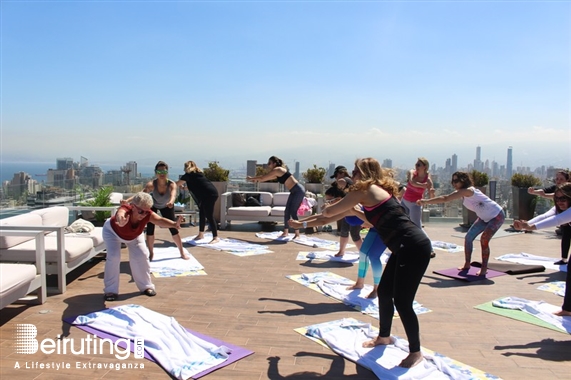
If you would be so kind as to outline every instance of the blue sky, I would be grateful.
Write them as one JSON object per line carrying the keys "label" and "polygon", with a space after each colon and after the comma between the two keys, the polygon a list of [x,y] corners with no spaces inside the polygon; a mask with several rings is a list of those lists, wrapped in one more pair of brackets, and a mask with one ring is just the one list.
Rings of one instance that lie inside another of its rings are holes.
{"label": "blue sky", "polygon": [[238,168],[249,158],[265,162],[270,155],[282,157],[290,167],[298,160],[303,168],[315,163],[323,167],[330,162],[351,165],[355,157],[391,158],[396,166],[411,167],[420,155],[439,165],[456,153],[461,166],[473,161],[477,145],[482,146],[482,157],[505,165],[507,146],[513,146],[514,164],[534,167],[542,165],[570,166],[571,6],[570,2],[454,1],[377,2],[291,1],[152,1],[1,1],[1,80],[2,92],[1,161],[55,161],[55,157],[88,157],[91,162],[123,164],[132,159],[145,166],[163,159],[176,168],[189,159],[205,164],[216,159],[225,167]]}

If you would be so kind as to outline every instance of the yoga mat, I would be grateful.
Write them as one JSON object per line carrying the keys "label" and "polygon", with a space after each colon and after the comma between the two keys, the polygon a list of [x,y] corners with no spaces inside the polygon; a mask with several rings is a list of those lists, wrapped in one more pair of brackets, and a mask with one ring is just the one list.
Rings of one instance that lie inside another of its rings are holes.
{"label": "yoga mat", "polygon": [[212,233],[204,233],[204,239],[194,240],[197,235],[187,237],[182,239],[182,242],[195,246],[230,253],[234,255],[244,257],[269,253],[273,253],[268,246],[250,243],[235,239],[222,239],[218,242],[213,244],[208,244],[212,239]]}
{"label": "yoga mat", "polygon": [[[445,366],[455,370],[461,373],[458,378],[477,380],[482,380],[499,379],[498,377],[475,368],[421,346],[421,351],[426,360],[433,358],[437,359]],[[341,324],[346,324],[365,325],[367,324],[353,318],[345,318],[345,319],[326,322],[314,325],[307,326],[294,329],[294,331],[301,335],[326,348],[331,349],[326,342],[317,337],[312,336],[307,332],[318,328],[328,328],[338,326]],[[398,367],[397,374],[396,372],[392,378],[396,378],[402,375],[405,369]],[[368,325],[372,332],[378,332],[378,328]],[[357,364],[363,365],[367,369],[372,370],[369,368],[358,361],[353,361]],[[397,337],[393,336],[395,339],[401,339]],[[405,377],[409,378],[413,377]]]}
{"label": "yoga mat", "polygon": [[256,233],[255,235],[260,238],[270,240],[282,241],[287,242],[293,240],[295,234],[291,233],[288,233],[288,236],[284,237],[281,236],[282,232],[278,231],[274,231],[272,232]]}
{"label": "yoga mat", "polygon": [[[203,371],[193,377],[195,379],[202,377],[218,369],[225,367],[254,353],[255,352],[215,338],[205,335],[187,328],[184,328],[190,333],[206,341],[219,346],[223,345],[231,349],[232,352],[224,362]],[[73,325],[72,323],[78,316],[73,316],[64,318],[63,321],[88,333],[94,335],[102,339],[109,339],[114,343],[121,338],[86,325]],[[144,357],[152,362],[156,361],[145,351]],[[118,345],[122,348],[127,348],[122,340]],[[131,343],[130,347],[132,352],[133,345]]]}
{"label": "yoga mat", "polygon": [[[501,229],[500,229],[493,235],[492,239],[513,236],[517,236],[522,233],[524,233],[522,231],[510,232],[509,230]],[[466,232],[457,232],[451,235],[454,237],[458,237],[464,239],[466,235]],[[475,241],[480,241],[481,235],[481,234],[476,237]]]}
{"label": "yoga mat", "polygon": [[150,270],[154,277],[178,277],[187,276],[206,275],[206,273],[203,266],[183,247],[185,254],[189,257],[188,261],[181,258],[177,247],[168,247],[166,248],[154,248],[154,254],[153,261],[150,262]]}
{"label": "yoga mat", "polygon": [[485,276],[477,276],[476,274],[479,268],[471,266],[468,271],[464,270],[460,271],[459,269],[455,268],[445,269],[441,270],[433,271],[433,273],[441,275],[447,277],[470,282],[483,280],[504,275],[506,274],[504,273],[488,269]]}
{"label": "yoga mat", "polygon": [[[332,272],[318,272],[314,273],[297,275],[288,275],[285,277],[325,296],[342,303],[366,315],[379,319],[378,298],[371,299],[365,298],[372,290],[372,285],[367,285],[361,290],[346,291],[347,293],[356,296],[360,302],[351,303],[350,299],[343,300],[323,291],[317,283],[321,280],[327,280],[345,286],[353,285],[355,282]],[[413,309],[418,316],[432,311],[416,301],[413,301]],[[395,308],[394,318],[399,318],[398,313]],[[358,291],[358,295],[354,294]]]}
{"label": "yoga mat", "polygon": [[564,281],[554,281],[556,282],[551,282],[547,284],[542,285],[537,288],[539,290],[546,291],[555,294],[559,296],[564,297],[565,292],[566,288],[566,282]]}
{"label": "yoga mat", "polygon": [[[334,250],[338,251],[340,247],[338,241],[327,240],[311,236],[303,235],[299,238],[292,241],[298,244],[309,246],[315,248],[320,248],[330,250]],[[346,248],[351,248],[355,247],[355,244],[348,243]]]}
{"label": "yoga mat", "polygon": [[568,268],[567,264],[559,265],[555,265],[554,262],[558,260],[548,257],[530,254],[523,252],[512,254],[506,254],[496,258],[496,259],[501,261],[529,265],[541,265],[550,270],[566,272]]}
{"label": "yoga mat", "polygon": [[[492,269],[492,270],[505,273],[511,275],[523,274],[543,272],[545,271],[545,267],[542,265],[529,265],[513,263],[501,263],[490,262],[488,265],[488,269]],[[481,267],[481,262],[472,262],[471,266],[479,268]]]}
{"label": "yoga mat", "polygon": [[506,309],[498,307],[493,306],[492,301],[479,305],[478,305],[473,308],[494,314],[506,317],[523,322],[546,328],[565,334],[570,335],[563,331],[550,324],[523,311],[519,310]]}
{"label": "yoga mat", "polygon": [[306,260],[315,261],[323,261],[321,262],[329,261],[347,263],[357,263],[359,260],[359,252],[347,252],[341,257],[336,257],[337,251],[331,251],[327,250],[325,251],[300,251],[297,256],[295,260],[302,261],[308,261]]}

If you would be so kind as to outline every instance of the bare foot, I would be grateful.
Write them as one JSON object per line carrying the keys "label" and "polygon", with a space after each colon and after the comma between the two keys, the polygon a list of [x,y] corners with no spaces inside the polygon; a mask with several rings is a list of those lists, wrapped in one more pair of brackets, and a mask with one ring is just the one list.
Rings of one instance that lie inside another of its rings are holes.
{"label": "bare foot", "polygon": [[288,235],[289,235],[287,231],[285,231],[278,237],[283,238],[288,237]]}
{"label": "bare foot", "polygon": [[215,244],[221,241],[220,240],[218,237],[214,237],[209,243],[210,244]]}
{"label": "bare foot", "polygon": [[468,263],[466,264],[463,265],[463,266],[456,268],[461,271],[464,270],[469,270],[470,268],[470,264]]}
{"label": "bare foot", "polygon": [[367,297],[368,299],[372,299],[377,298],[378,294],[377,290],[375,288]]}
{"label": "bare foot", "polygon": [[476,272],[476,276],[485,276],[487,273],[487,268],[483,267],[482,266],[480,270]]}
{"label": "bare foot", "polygon": [[344,256],[344,252],[339,252],[333,257],[342,257]]}
{"label": "bare foot", "polygon": [[203,234],[199,234],[192,240],[200,240],[204,239],[204,235]]}
{"label": "bare foot", "polygon": [[411,368],[416,365],[422,362],[423,358],[422,354],[419,350],[418,352],[410,353],[406,358],[402,360],[399,366],[405,368]]}
{"label": "bare foot", "polygon": [[191,258],[184,253],[181,253],[181,258],[184,260],[188,260]]}
{"label": "bare foot", "polygon": [[392,344],[392,340],[391,337],[382,337],[378,336],[374,339],[363,342],[362,347],[367,348],[371,348],[380,345],[387,345]]}
{"label": "bare foot", "polygon": [[357,284],[357,283],[351,286],[349,286],[345,289],[350,290],[361,289],[365,286],[361,284]]}
{"label": "bare foot", "polygon": [[298,233],[294,234],[293,240],[294,239],[299,239],[300,238],[300,234]]}
{"label": "bare foot", "polygon": [[562,311],[555,312],[552,314],[559,316],[571,316],[571,311],[561,310]]}

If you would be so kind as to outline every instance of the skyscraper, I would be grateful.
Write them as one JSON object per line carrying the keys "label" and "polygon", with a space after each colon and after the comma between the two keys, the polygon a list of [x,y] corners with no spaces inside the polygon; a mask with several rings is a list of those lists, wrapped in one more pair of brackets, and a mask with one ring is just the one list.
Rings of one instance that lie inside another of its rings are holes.
{"label": "skyscraper", "polygon": [[458,156],[455,154],[453,154],[452,156],[451,169],[452,174],[458,170]]}
{"label": "skyscraper", "polygon": [[507,156],[506,175],[507,179],[511,179],[513,173],[513,169],[512,150],[512,146],[509,146],[507,152]]}

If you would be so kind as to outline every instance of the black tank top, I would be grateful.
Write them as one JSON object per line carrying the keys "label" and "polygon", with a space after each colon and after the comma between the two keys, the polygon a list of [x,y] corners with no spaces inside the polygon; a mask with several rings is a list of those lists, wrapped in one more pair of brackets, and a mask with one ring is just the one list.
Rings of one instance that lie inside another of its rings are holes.
{"label": "black tank top", "polygon": [[382,240],[392,252],[396,252],[404,241],[410,239],[427,239],[421,229],[415,225],[410,219],[406,212],[399,202],[393,196],[383,203],[377,205],[372,207],[364,207],[364,212],[367,219],[377,230]]}
{"label": "black tank top", "polygon": [[286,184],[284,183],[288,180],[287,179],[291,177],[291,173],[289,171],[285,171],[287,172],[282,175],[283,176],[277,177],[277,181],[282,184]]}

